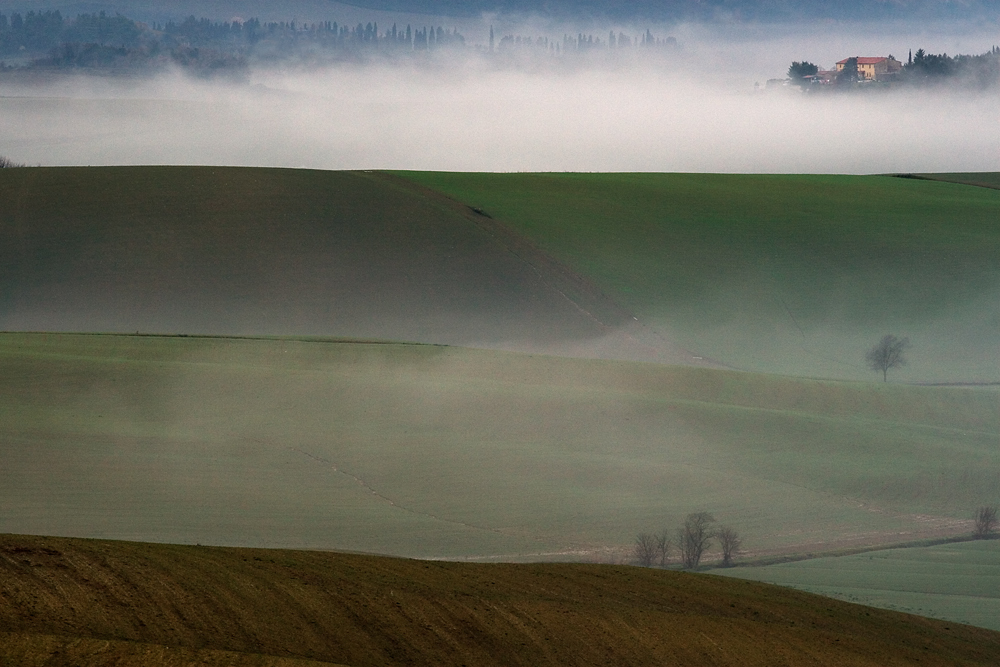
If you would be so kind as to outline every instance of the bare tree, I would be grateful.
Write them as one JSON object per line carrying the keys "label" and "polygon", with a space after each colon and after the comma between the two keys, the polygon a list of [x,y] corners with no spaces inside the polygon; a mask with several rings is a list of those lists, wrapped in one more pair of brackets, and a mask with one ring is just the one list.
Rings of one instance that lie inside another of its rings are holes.
{"label": "bare tree", "polygon": [[6,168],[23,167],[24,165],[14,162],[8,158],[4,156],[0,155],[0,168]]}
{"label": "bare tree", "polygon": [[637,564],[644,567],[651,567],[656,560],[657,552],[657,541],[656,537],[648,533],[643,532],[637,535],[633,549],[633,561]]}
{"label": "bare tree", "polygon": [[730,567],[734,556],[738,554],[742,543],[742,539],[739,535],[736,530],[731,527],[726,526],[719,529],[715,534],[719,542],[723,557],[722,567]]}
{"label": "bare tree", "polygon": [[671,546],[671,542],[669,536],[669,531],[665,528],[660,534],[656,536],[657,540],[657,551],[659,555],[659,565],[661,568],[666,566],[669,559],[669,551]]}
{"label": "bare tree", "polygon": [[977,511],[974,520],[974,528],[973,535],[975,539],[987,539],[994,533],[998,526],[998,508],[995,506],[981,506]]}
{"label": "bare tree", "polygon": [[891,334],[885,334],[879,343],[866,353],[866,362],[871,370],[883,372],[883,381],[887,382],[887,370],[904,366],[906,362],[904,355],[905,350],[911,347],[909,339],[905,337],[899,338]]}
{"label": "bare tree", "polygon": [[678,529],[678,545],[681,552],[682,561],[685,568],[692,569],[698,566],[702,556],[708,545],[712,536],[710,525],[715,522],[714,516],[706,512],[689,513],[682,528]]}

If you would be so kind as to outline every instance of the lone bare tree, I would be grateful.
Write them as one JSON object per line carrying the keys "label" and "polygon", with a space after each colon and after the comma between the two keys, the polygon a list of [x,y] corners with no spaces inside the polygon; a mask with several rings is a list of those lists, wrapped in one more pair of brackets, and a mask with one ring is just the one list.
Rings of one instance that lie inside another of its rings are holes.
{"label": "lone bare tree", "polygon": [[733,556],[737,555],[742,545],[742,539],[739,535],[736,530],[731,527],[726,526],[719,529],[715,534],[720,544],[722,551],[723,559],[722,563],[723,567],[731,567]]}
{"label": "lone bare tree", "polygon": [[684,567],[688,569],[696,568],[700,562],[702,556],[710,541],[712,534],[710,525],[716,521],[711,514],[706,512],[699,512],[688,515],[683,526],[678,531],[678,545],[681,552],[681,556]]}
{"label": "lone bare tree", "polygon": [[977,511],[974,520],[974,528],[973,535],[975,539],[986,539],[990,537],[998,527],[997,506],[981,506]]}
{"label": "lone bare tree", "polygon": [[887,382],[887,373],[889,369],[901,367],[907,364],[903,353],[911,346],[908,337],[899,338],[891,334],[885,334],[879,343],[866,353],[866,362],[871,370],[883,372],[883,381]]}
{"label": "lone bare tree", "polygon": [[657,538],[649,533],[642,532],[637,535],[633,548],[633,561],[637,564],[644,567],[651,567],[655,561],[658,553],[657,546]]}

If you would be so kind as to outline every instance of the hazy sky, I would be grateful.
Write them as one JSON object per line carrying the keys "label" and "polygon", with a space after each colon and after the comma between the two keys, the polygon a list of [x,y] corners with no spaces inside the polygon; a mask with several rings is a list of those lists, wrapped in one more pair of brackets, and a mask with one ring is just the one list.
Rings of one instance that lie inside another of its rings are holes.
{"label": "hazy sky", "polygon": [[[929,92],[804,97],[788,90],[755,93],[754,84],[783,74],[791,60],[807,59],[829,68],[840,57],[891,53],[904,60],[908,48],[979,54],[993,46],[989,33],[925,28],[838,31],[817,28],[753,30],[675,26],[654,32],[676,35],[681,45],[676,56],[657,62],[605,62],[589,67],[508,69],[491,67],[477,58],[445,60],[433,65],[345,66],[309,71],[254,71],[248,84],[207,83],[174,74],[143,82],[80,78],[31,87],[0,83],[0,154],[22,162],[47,165],[151,164],[259,165],[335,169],[387,168],[442,170],[804,172],[871,173],[875,172],[1000,170],[1000,95]],[[525,35],[544,28],[520,26]],[[562,34],[548,26],[548,35]]]}

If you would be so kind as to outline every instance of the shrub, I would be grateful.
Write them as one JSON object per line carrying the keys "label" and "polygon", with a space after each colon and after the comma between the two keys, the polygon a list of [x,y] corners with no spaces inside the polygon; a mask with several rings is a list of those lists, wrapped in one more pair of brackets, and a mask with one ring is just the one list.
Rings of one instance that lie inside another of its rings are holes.
{"label": "shrub", "polygon": [[998,525],[997,506],[983,506],[978,509],[974,518],[974,527],[973,536],[977,539],[987,539],[994,533]]}

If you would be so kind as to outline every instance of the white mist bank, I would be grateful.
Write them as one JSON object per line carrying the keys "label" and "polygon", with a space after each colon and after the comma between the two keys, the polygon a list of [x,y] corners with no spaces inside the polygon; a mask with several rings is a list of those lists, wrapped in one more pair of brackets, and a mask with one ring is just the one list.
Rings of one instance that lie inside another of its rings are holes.
{"label": "white mist bank", "polygon": [[528,71],[490,67],[475,59],[431,66],[399,65],[354,65],[299,72],[255,71],[248,85],[194,81],[175,74],[139,81],[80,76],[31,86],[0,82],[0,154],[27,164],[60,165],[199,164],[354,169],[396,169],[486,171],[636,171],[857,173],[1000,170],[1000,95],[921,91],[861,92],[842,95],[804,96],[790,89],[755,93],[751,84],[714,73],[685,75],[690,56],[670,61]]}

